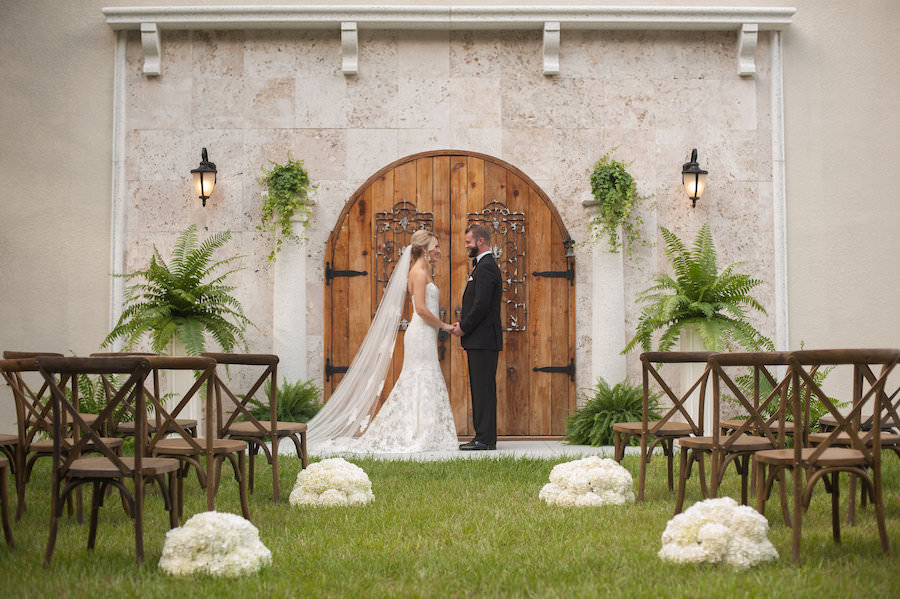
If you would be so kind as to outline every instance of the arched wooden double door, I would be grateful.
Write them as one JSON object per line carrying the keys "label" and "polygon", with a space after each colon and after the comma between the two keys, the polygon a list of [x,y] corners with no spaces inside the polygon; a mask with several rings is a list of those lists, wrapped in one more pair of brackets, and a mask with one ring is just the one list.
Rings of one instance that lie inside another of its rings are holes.
{"label": "arched wooden double door", "polygon": [[[458,311],[471,264],[463,245],[466,225],[476,221],[491,225],[493,249],[504,278],[504,349],[500,354],[498,370],[498,434],[502,436],[559,436],[565,433],[565,421],[575,404],[574,363],[574,258],[566,256],[571,244],[556,210],[538,186],[516,168],[490,156],[458,151],[436,151],[409,156],[386,167],[367,180],[346,205],[326,246],[325,323],[325,394],[329,397],[365,336],[383,290],[402,249],[417,228],[433,230],[441,241],[442,257],[433,274],[440,291],[441,318],[449,322],[458,321]],[[466,359],[457,337],[439,341],[439,352],[459,436],[473,435]],[[387,397],[402,364],[404,322],[396,345],[392,367],[383,389],[382,400]]]}

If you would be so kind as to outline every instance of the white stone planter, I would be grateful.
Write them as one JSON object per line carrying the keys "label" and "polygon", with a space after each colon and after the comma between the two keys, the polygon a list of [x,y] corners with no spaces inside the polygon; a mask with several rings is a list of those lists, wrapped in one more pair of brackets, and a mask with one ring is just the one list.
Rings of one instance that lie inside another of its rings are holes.
{"label": "white stone planter", "polygon": [[[679,341],[680,351],[691,352],[707,351],[699,334],[698,325],[686,325],[682,330]],[[681,367],[681,382],[678,392],[683,393],[700,377],[705,368],[705,363],[683,363]],[[712,420],[711,386],[707,391],[703,417],[703,425],[697,424],[702,427],[701,432],[706,433],[711,430]],[[691,416],[695,419],[699,417],[700,386],[688,398],[686,405]]]}

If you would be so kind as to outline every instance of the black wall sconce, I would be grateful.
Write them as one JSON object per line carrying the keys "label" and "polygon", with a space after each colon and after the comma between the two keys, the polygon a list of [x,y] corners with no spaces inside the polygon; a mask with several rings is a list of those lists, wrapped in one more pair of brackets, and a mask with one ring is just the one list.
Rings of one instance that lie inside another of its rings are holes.
{"label": "black wall sconce", "polygon": [[202,148],[200,165],[196,168],[191,170],[193,177],[195,189],[198,196],[202,201],[202,205],[205,207],[206,201],[210,196],[216,184],[216,176],[217,172],[215,164],[208,161],[207,148]]}
{"label": "black wall sconce", "polygon": [[692,207],[695,207],[697,201],[702,195],[705,189],[708,172],[700,168],[697,161],[697,148],[692,150],[690,161],[683,164],[682,175],[682,180],[685,190],[692,202]]}

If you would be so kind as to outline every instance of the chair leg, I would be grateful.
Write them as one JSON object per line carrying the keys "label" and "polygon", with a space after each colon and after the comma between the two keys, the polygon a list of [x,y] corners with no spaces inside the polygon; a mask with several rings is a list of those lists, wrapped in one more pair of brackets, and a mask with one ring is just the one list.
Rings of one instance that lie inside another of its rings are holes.
{"label": "chair leg", "polygon": [[[647,460],[648,458],[647,452],[648,450],[646,437],[642,435],[640,443],[639,481],[637,502],[643,502],[644,498],[646,471]],[[305,435],[302,440],[305,442]]]}
{"label": "chair leg", "polygon": [[95,479],[92,486],[92,495],[89,530],[88,545],[89,550],[94,549],[95,545],[98,522],[98,515],[99,509],[102,503],[102,495],[106,490],[106,485],[101,484],[101,481]]}
{"label": "chair leg", "polygon": [[[835,471],[831,474],[832,484],[831,502],[832,506],[832,516],[833,538],[836,543],[840,543],[840,524],[839,501],[840,494],[839,475],[839,471]],[[854,478],[851,474],[851,478]]]}
{"label": "chair leg", "polygon": [[8,476],[5,467],[0,470],[0,518],[2,518],[2,524],[5,538],[7,545],[11,548],[15,547],[10,524],[9,517],[8,480]]}
{"label": "chair leg", "polygon": [[[271,464],[273,480],[273,489],[274,503],[279,505],[280,497],[279,464],[279,452],[280,438],[273,438],[272,443],[272,453]],[[253,462],[251,462],[250,468],[253,469]],[[251,491],[252,489],[252,475],[251,473]]]}
{"label": "chair leg", "polygon": [[667,459],[667,465],[668,487],[669,491],[674,491],[674,477],[673,473],[674,457],[674,442],[672,439],[668,439],[661,444]]}
{"label": "chair leg", "polygon": [[246,459],[244,452],[238,452],[238,461],[236,474],[238,479],[242,513],[244,518],[251,520],[247,494],[246,465],[245,461]]}
{"label": "chair leg", "polygon": [[252,441],[248,441],[249,462],[248,473],[249,477],[248,486],[249,492],[252,493],[254,489],[255,473],[255,458],[259,451],[259,445]]}
{"label": "chair leg", "polygon": [[[301,460],[301,468],[305,470],[308,466],[308,462],[307,439],[306,432],[300,433],[300,447],[298,452]],[[898,451],[898,455],[900,455],[900,451]]]}
{"label": "chair leg", "polygon": [[142,473],[138,472],[135,477],[134,492],[134,527],[135,537],[136,559],[137,564],[140,565],[144,559],[143,534],[143,515],[145,488],[144,481]]}
{"label": "chair leg", "polygon": [[690,470],[688,454],[688,449],[684,447],[680,447],[680,460],[679,479],[678,490],[674,515],[681,513],[683,506],[687,479],[690,475]]}

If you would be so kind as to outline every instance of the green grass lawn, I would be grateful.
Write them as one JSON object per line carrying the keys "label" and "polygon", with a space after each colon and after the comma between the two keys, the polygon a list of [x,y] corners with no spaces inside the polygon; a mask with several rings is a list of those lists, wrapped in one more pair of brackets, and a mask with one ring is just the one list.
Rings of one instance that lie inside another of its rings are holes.
{"label": "green grass lawn", "polygon": [[[619,507],[565,508],[546,506],[537,495],[557,460],[502,458],[423,463],[352,459],[370,475],[376,500],[368,506],[347,508],[291,508],[286,500],[299,468],[295,459],[282,459],[283,503],[272,503],[271,472],[260,460],[256,492],[251,497],[251,509],[263,543],[273,551],[273,563],[256,575],[237,579],[171,578],[157,569],[168,521],[159,496],[148,498],[145,525],[146,564],[135,567],[132,525],[113,496],[102,509],[96,550],[86,550],[87,527],[64,515],[51,568],[40,566],[48,532],[48,473],[44,464],[28,487],[29,511],[13,528],[17,547],[13,552],[0,542],[0,596],[23,597],[149,596],[172,597],[189,592],[200,596],[291,597],[796,597],[896,596],[900,578],[898,557],[882,555],[871,508],[858,512],[856,527],[845,526],[840,546],[831,540],[829,499],[820,488],[803,523],[803,565],[797,569],[790,560],[791,532],[781,521],[777,501],[769,501],[770,539],[781,553],[778,560],[741,573],[722,566],[676,566],[657,558],[662,533],[674,507],[674,495],[667,492],[663,458],[655,459],[650,468],[646,503]],[[886,454],[884,485],[888,531],[894,552],[900,551],[900,460]],[[226,480],[219,493],[218,509],[240,513],[235,482]],[[186,516],[202,511],[205,504],[195,478],[187,486]],[[736,476],[731,472],[723,492],[737,497]],[[696,477],[691,482],[687,505],[699,499]],[[638,461],[630,456],[622,464],[636,474]]]}

